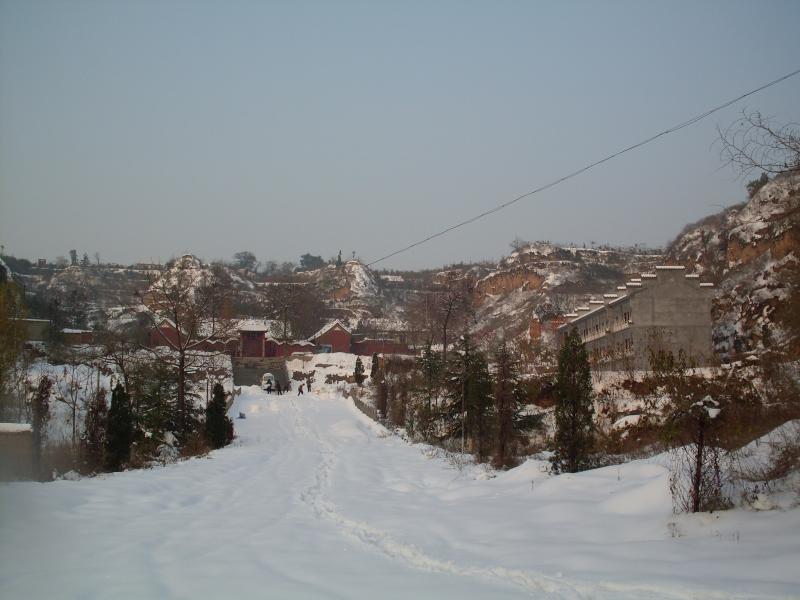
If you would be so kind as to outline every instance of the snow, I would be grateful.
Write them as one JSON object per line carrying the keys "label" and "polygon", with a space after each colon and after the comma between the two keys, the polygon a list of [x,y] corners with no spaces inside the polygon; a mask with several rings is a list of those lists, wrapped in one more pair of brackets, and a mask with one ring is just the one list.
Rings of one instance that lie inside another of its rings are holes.
{"label": "snow", "polygon": [[236,398],[230,414],[246,413],[246,420],[237,419],[235,445],[199,458],[151,469],[45,484],[27,482],[0,485],[0,577],[4,598],[431,598],[742,598],[795,596],[799,588],[800,510],[768,511],[738,510],[721,513],[673,516],[668,492],[666,468],[655,459],[560,476],[548,475],[545,461],[530,459],[518,468],[491,477],[480,476],[477,469],[457,469],[428,447],[408,444],[360,414],[348,400],[312,396],[269,396],[252,386]]}

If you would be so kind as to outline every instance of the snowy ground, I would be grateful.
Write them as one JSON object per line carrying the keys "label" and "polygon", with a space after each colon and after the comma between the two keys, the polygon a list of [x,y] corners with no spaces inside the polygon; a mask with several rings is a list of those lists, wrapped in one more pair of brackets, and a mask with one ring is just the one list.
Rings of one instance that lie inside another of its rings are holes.
{"label": "snowy ground", "polygon": [[0,597],[5,598],[528,598],[720,598],[797,597],[800,593],[800,510],[759,512],[733,511],[712,515],[672,516],[665,470],[654,462],[637,462],[575,475],[548,476],[536,460],[492,479],[477,479],[463,472],[382,430],[343,399],[288,395],[268,397],[256,388],[243,388],[230,413],[246,412],[247,420],[236,420],[238,439],[235,445],[203,457],[164,467],[75,481],[0,485]]}

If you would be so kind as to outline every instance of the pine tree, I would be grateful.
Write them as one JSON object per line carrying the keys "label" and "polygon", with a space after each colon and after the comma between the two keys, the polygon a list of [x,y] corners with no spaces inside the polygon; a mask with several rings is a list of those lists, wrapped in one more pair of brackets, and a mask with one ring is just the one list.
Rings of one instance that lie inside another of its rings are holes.
{"label": "pine tree", "polygon": [[442,363],[440,354],[432,350],[431,343],[428,342],[422,354],[417,360],[416,364],[417,376],[414,388],[414,398],[413,417],[415,430],[429,441],[433,436],[434,415],[436,407],[435,402],[438,398],[441,390],[442,368]]}
{"label": "pine tree", "polygon": [[362,385],[366,378],[365,373],[365,369],[360,357],[359,356],[356,360],[354,372],[354,377],[356,382],[359,386]]}
{"label": "pine tree", "polygon": [[218,383],[214,385],[212,398],[206,409],[205,433],[208,444],[215,449],[220,448],[228,444],[233,437],[232,421],[226,416],[226,408],[225,393],[221,384]]}
{"label": "pine tree", "polygon": [[111,405],[108,413],[106,443],[106,457],[107,465],[110,470],[119,470],[130,458],[130,453],[134,435],[133,418],[128,394],[119,382],[112,392]]}
{"label": "pine tree", "polygon": [[31,401],[32,417],[32,430],[34,461],[34,475],[39,478],[41,469],[41,455],[46,437],[47,426],[50,416],[50,405],[49,401],[53,383],[47,376],[41,376],[36,390]]}
{"label": "pine tree", "polygon": [[135,385],[134,396],[137,400],[134,421],[137,426],[145,431],[160,434],[177,431],[177,400],[178,383],[176,375],[172,369],[161,363],[155,363],[134,374]]}
{"label": "pine tree", "polygon": [[524,415],[526,395],[518,374],[519,365],[517,357],[504,342],[495,353],[494,404],[496,421],[495,426],[495,452],[493,460],[495,467],[502,468],[513,466],[514,458],[514,448],[525,432],[541,427],[541,415]]}
{"label": "pine tree", "polygon": [[559,353],[558,374],[554,389],[556,401],[555,410],[556,431],[555,436],[555,453],[551,460],[555,472],[576,472],[590,467],[590,454],[593,448],[593,412],[591,374],[587,351],[577,331],[573,329],[566,337]]}
{"label": "pine tree", "polygon": [[378,371],[379,367],[379,359],[377,351],[376,353],[373,353],[372,358],[370,376],[371,379],[374,379]]}
{"label": "pine tree", "polygon": [[105,453],[107,417],[106,389],[100,388],[93,399],[88,404],[85,419],[85,427],[82,442],[84,465],[91,473],[105,466]]}
{"label": "pine tree", "polygon": [[426,403],[428,410],[432,410],[432,404],[434,399],[437,395],[441,384],[442,366],[441,354],[433,351],[430,340],[426,345],[421,356],[417,361],[417,367],[421,375],[421,380],[420,391]]}
{"label": "pine tree", "polygon": [[489,416],[492,409],[491,382],[485,357],[473,345],[469,334],[464,334],[459,340],[454,351],[450,355],[447,376],[447,393],[449,401],[443,413],[445,427],[449,432],[449,437],[456,438],[461,437],[462,450],[466,451],[467,440],[471,443],[479,458],[483,458],[488,450],[487,440],[490,434]]}

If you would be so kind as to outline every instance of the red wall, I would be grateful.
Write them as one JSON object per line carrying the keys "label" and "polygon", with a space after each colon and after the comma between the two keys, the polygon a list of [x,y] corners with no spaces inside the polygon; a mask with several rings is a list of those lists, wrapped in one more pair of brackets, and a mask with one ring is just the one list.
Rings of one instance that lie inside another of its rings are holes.
{"label": "red wall", "polygon": [[161,332],[155,328],[149,332],[148,341],[148,345],[152,347],[159,346],[166,346],[168,345],[164,338],[164,337],[168,338],[170,342],[176,345],[179,343],[177,332],[173,327],[164,325],[159,328]]}
{"label": "red wall", "polygon": [[241,356],[248,357],[264,357],[264,332],[250,332],[244,331],[240,332],[241,352]]}
{"label": "red wall", "polygon": [[340,352],[349,353],[351,350],[351,340],[352,336],[337,325],[317,339],[313,340],[317,346],[324,345],[331,345],[331,352]]}
{"label": "red wall", "polygon": [[295,352],[313,352],[315,347],[312,345],[289,342],[280,342],[270,339],[265,342],[265,357],[287,357]]}

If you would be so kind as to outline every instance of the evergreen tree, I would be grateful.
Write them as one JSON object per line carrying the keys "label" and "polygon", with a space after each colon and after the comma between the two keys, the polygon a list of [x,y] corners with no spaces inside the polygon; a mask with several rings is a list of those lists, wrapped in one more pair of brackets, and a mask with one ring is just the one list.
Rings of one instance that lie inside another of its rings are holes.
{"label": "evergreen tree", "polygon": [[504,342],[495,353],[494,403],[496,420],[495,427],[495,452],[493,460],[495,467],[502,468],[513,466],[514,458],[514,448],[525,432],[541,427],[541,415],[524,415],[526,393],[518,374],[518,358]]}
{"label": "evergreen tree", "polygon": [[206,409],[205,433],[208,444],[215,449],[220,448],[230,443],[233,437],[233,429],[231,420],[226,416],[226,408],[225,393],[221,384],[218,383],[214,385],[212,398]]}
{"label": "evergreen tree", "polygon": [[491,433],[489,418],[492,408],[491,382],[485,357],[474,346],[468,333],[464,334],[459,340],[448,364],[447,385],[447,393],[449,400],[444,412],[445,426],[451,438],[461,437],[462,449],[466,451],[466,443],[470,442],[479,459],[484,458],[488,449],[488,439]]}
{"label": "evergreen tree", "polygon": [[106,439],[106,455],[107,465],[110,470],[119,470],[130,458],[131,445],[133,441],[134,430],[133,425],[133,417],[128,394],[119,382],[112,392],[111,405],[108,413]]}
{"label": "evergreen tree", "polygon": [[428,342],[421,356],[417,359],[416,366],[418,375],[415,382],[413,415],[415,430],[427,440],[431,439],[433,435],[434,416],[436,407],[434,403],[440,394],[442,373],[442,363],[440,354],[432,350],[430,341]]}
{"label": "evergreen tree", "polygon": [[372,358],[370,376],[371,379],[374,379],[378,371],[379,367],[379,359],[377,351],[376,353],[373,353]]}
{"label": "evergreen tree", "polygon": [[50,405],[49,401],[53,383],[47,376],[42,376],[39,381],[36,391],[33,396],[31,401],[32,419],[32,431],[34,459],[34,475],[39,478],[41,469],[41,455],[45,440],[47,427],[50,417]]}
{"label": "evergreen tree", "polygon": [[360,387],[366,378],[365,373],[365,369],[360,357],[358,357],[355,364],[354,377],[356,382]]}
{"label": "evergreen tree", "polygon": [[134,415],[134,422],[137,427],[143,430],[161,435],[167,431],[174,433],[177,429],[177,399],[178,383],[176,373],[168,366],[161,363],[154,363],[134,372],[132,378],[134,382],[132,393],[136,399]]}
{"label": "evergreen tree", "polygon": [[429,340],[421,355],[417,362],[417,366],[421,375],[421,380],[420,391],[426,403],[428,410],[432,410],[432,404],[434,399],[437,395],[441,384],[442,366],[442,362],[440,354],[432,350],[432,346]]}
{"label": "evergreen tree", "polygon": [[85,419],[85,426],[82,441],[84,464],[89,471],[93,472],[104,467],[105,463],[105,453],[107,418],[106,390],[102,387],[88,404]]}
{"label": "evergreen tree", "polygon": [[558,374],[554,389],[556,401],[555,410],[556,431],[555,436],[555,453],[551,460],[555,472],[576,472],[590,467],[590,454],[593,448],[593,412],[591,374],[587,351],[577,331],[573,329],[566,337],[559,353]]}

